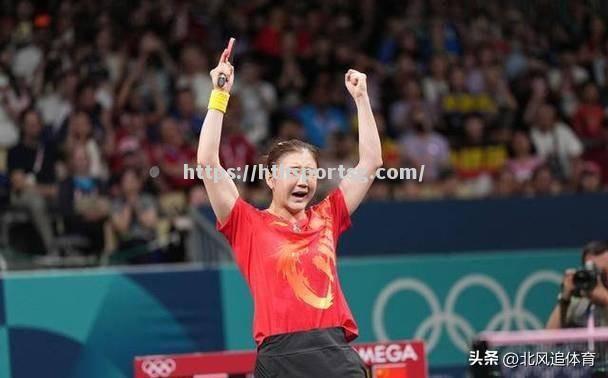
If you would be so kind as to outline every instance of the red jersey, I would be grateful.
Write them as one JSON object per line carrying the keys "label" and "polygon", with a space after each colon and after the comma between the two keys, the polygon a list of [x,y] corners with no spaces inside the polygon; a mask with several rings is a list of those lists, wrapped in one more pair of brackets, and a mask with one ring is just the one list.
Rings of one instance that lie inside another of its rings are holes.
{"label": "red jersey", "polygon": [[335,253],[338,237],[352,224],[341,190],[336,189],[320,203],[306,210],[307,219],[294,227],[284,220],[266,211],[258,210],[239,197],[224,225],[218,224],[218,228],[226,237],[234,251],[237,265],[244,276],[252,294],[254,303],[254,319],[253,332],[256,343],[260,345],[265,337],[277,334],[340,326],[344,329],[348,342],[358,336],[358,329],[342,292],[337,274]]}

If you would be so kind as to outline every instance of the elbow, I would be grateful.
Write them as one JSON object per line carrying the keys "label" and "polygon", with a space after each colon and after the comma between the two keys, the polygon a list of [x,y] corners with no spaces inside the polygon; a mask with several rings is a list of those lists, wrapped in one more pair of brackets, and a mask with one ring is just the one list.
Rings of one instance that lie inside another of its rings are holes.
{"label": "elbow", "polygon": [[370,159],[365,159],[367,160],[361,162],[361,164],[365,167],[367,171],[371,172],[375,172],[376,171],[383,166],[383,162],[382,157],[376,157],[378,158]]}
{"label": "elbow", "polygon": [[383,162],[382,155],[380,154],[373,159],[371,159],[370,163],[370,167],[376,170],[382,167],[384,163]]}
{"label": "elbow", "polygon": [[375,168],[377,169],[381,168],[384,164],[382,157],[383,156],[379,156],[377,160],[375,162]]}

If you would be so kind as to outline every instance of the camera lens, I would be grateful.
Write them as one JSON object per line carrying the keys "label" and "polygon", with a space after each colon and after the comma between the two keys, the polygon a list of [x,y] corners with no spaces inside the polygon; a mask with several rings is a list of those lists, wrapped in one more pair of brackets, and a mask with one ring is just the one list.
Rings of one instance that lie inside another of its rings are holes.
{"label": "camera lens", "polygon": [[579,296],[581,292],[585,291],[587,292],[593,290],[597,283],[597,272],[594,270],[585,269],[581,269],[576,271],[573,277],[573,282],[575,291]]}

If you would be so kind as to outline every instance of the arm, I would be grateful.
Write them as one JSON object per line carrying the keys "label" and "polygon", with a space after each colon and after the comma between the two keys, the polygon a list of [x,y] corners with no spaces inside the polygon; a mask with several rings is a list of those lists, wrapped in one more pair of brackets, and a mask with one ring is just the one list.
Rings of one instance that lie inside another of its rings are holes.
{"label": "arm", "polygon": [[120,211],[114,213],[111,218],[111,222],[116,232],[121,235],[125,234],[128,232],[132,217],[132,210],[130,205],[126,204]]}
{"label": "arm", "polygon": [[560,313],[561,311],[559,303],[553,310],[546,325],[546,329],[559,329],[561,328],[560,319]]}
{"label": "arm", "polygon": [[[142,76],[146,70],[146,66],[147,55],[143,53],[138,57],[134,67],[125,67],[126,76],[122,83],[119,87],[116,104],[116,109],[121,110],[128,105],[130,95],[133,88],[137,82]],[[125,66],[129,66],[126,63]]]}
{"label": "arm", "polygon": [[[553,311],[547,323],[546,328],[551,329],[560,328],[561,324],[560,320],[561,316],[562,306],[564,306],[565,316],[564,320],[567,326],[570,319],[568,313],[571,297],[572,299],[574,284],[573,282],[574,270],[567,270],[562,286],[561,298],[566,302],[564,304],[558,303],[558,304]],[[594,304],[599,307],[604,308],[608,305],[608,290],[604,285],[600,279],[592,291],[584,291],[581,293],[583,297],[587,298]]]}
{"label": "arm", "polygon": [[377,169],[383,165],[382,158],[381,144],[376,124],[367,92],[366,83],[366,75],[354,70],[349,70],[345,77],[345,83],[348,90],[353,97],[356,105],[358,118],[359,161],[355,169],[355,173],[347,175],[341,182],[339,186],[343,193],[349,214],[353,213],[362,201],[371,185]]}
{"label": "arm", "polygon": [[574,287],[573,281],[574,271],[570,269],[565,272],[563,280],[561,286],[561,298],[565,303],[558,302],[558,303],[553,310],[547,322],[546,327],[548,329],[560,329],[562,326],[561,311],[562,313],[562,306],[567,305],[571,298]]}
{"label": "arm", "polygon": [[[197,156],[197,162],[204,169],[209,166],[212,172],[217,172],[216,177],[222,176],[214,180],[214,175],[203,174],[203,181],[213,210],[219,222],[224,223],[228,217],[239,195],[236,185],[227,175],[225,170],[221,167],[219,157],[219,151],[222,125],[224,113],[222,111],[214,109],[209,109],[204,120],[200,135]],[[214,86],[214,90],[229,92],[234,81],[234,71],[232,66],[228,61],[229,52],[225,49],[220,58],[220,61],[217,67],[211,71],[211,78]],[[223,88],[217,87],[218,77],[220,73],[226,75],[228,79]]]}

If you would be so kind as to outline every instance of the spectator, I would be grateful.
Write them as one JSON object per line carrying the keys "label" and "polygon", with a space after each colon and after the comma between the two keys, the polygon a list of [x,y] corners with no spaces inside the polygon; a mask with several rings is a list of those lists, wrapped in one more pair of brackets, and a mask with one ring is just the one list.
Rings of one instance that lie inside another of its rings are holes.
{"label": "spectator", "polygon": [[48,205],[54,198],[57,192],[55,171],[56,155],[52,145],[45,144],[41,139],[42,125],[41,116],[34,109],[28,109],[22,116],[22,134],[19,143],[9,150],[7,158],[7,167],[11,190],[10,199],[11,205],[25,209],[30,213],[31,219],[40,235],[47,251],[52,255],[58,254],[54,241],[54,236],[51,219],[48,209]]}
{"label": "spectator", "polygon": [[206,56],[197,45],[189,44],[182,49],[180,58],[181,72],[177,79],[177,88],[191,88],[194,98],[195,110],[197,114],[203,113],[206,109],[208,102],[210,93],[213,87],[209,74],[208,62]]}
{"label": "spectator", "polygon": [[181,131],[186,135],[188,139],[192,139],[198,137],[202,128],[203,118],[200,112],[196,108],[194,94],[188,87],[177,90],[175,101],[175,110],[172,116],[179,122]]}
{"label": "spectator", "polygon": [[495,104],[496,104],[497,110],[496,116],[492,123],[501,130],[507,129],[508,130],[513,127],[518,106],[517,102],[503,75],[503,71],[501,67],[497,65],[492,66],[487,68],[484,75],[484,82],[485,88]]}
{"label": "spectator", "polygon": [[78,75],[74,70],[69,70],[58,75],[55,81],[54,86],[37,101],[36,107],[40,111],[44,121],[44,124],[50,126],[52,135],[55,136],[60,132],[62,126],[67,120],[70,114],[73,110],[73,105],[76,98],[76,91],[78,83]]}
{"label": "spectator", "polygon": [[579,158],[583,152],[583,148],[582,144],[578,138],[572,131],[570,127],[557,119],[555,109],[551,104],[543,104],[538,110],[535,123],[531,131],[531,138],[540,157],[542,157],[552,169],[554,175],[561,179],[569,178],[572,161]]}
{"label": "spectator", "polygon": [[429,119],[429,122],[434,122],[435,119],[433,110],[430,104],[425,101],[422,97],[420,86],[415,80],[408,80],[403,90],[403,95],[400,100],[392,104],[389,111],[390,115],[390,122],[395,130],[402,132],[408,132],[412,131],[412,126],[411,122],[412,118],[411,114],[415,109],[420,112],[423,112],[425,118]]}
{"label": "spectator", "polygon": [[78,112],[87,116],[92,127],[91,136],[98,142],[103,139],[107,130],[104,128],[109,125],[104,124],[107,116],[108,118],[107,110],[104,109],[98,101],[96,95],[97,89],[94,83],[86,81],[80,83],[76,93],[76,103],[75,107]]}
{"label": "spectator", "polygon": [[299,109],[298,114],[300,120],[304,127],[307,140],[311,143],[321,148],[325,147],[328,139],[331,134],[340,131],[345,132],[347,128],[346,116],[342,110],[330,104],[329,91],[330,89],[328,84],[324,84],[322,80],[318,80],[316,84],[313,88],[309,96],[310,104],[304,105]]}
{"label": "spectator", "polygon": [[515,180],[520,183],[524,182],[530,179],[535,171],[543,162],[541,158],[535,154],[534,147],[531,143],[528,133],[522,130],[518,130],[513,135],[510,148],[510,152],[511,156],[507,163],[508,168],[514,175]]}
{"label": "spectator", "polygon": [[604,142],[603,138],[604,110],[599,102],[599,93],[596,85],[592,83],[588,83],[583,87],[582,96],[582,102],[578,107],[573,117],[573,128],[583,144],[586,151],[603,146]]}
{"label": "spectator", "polygon": [[507,168],[501,170],[495,183],[493,190],[493,196],[498,197],[505,198],[512,197],[519,193],[519,184],[517,180],[513,171]]}
{"label": "spectator", "polygon": [[559,67],[554,68],[549,71],[548,77],[550,88],[555,92],[560,93],[560,99],[559,103],[560,109],[566,116],[571,117],[576,109],[578,102],[576,95],[576,88],[588,80],[589,76],[587,71],[577,63],[575,52],[569,49],[562,51],[559,57]]}
{"label": "spectator", "polygon": [[282,38],[282,57],[280,65],[276,70],[280,73],[277,85],[277,89],[280,96],[283,100],[281,105],[286,108],[292,108],[298,105],[302,102],[301,94],[306,84],[303,67],[304,62],[298,55],[297,35],[292,32],[288,32]]}
{"label": "spectator", "polygon": [[598,165],[592,162],[585,162],[583,165],[582,171],[579,179],[577,191],[581,193],[596,193],[602,191],[602,180],[600,168]]}
{"label": "spectator", "polygon": [[561,190],[561,186],[558,181],[554,176],[552,168],[546,164],[538,167],[534,173],[530,182],[531,184],[528,188],[528,194],[536,196],[540,196],[553,195],[558,194]]}
{"label": "spectator", "polygon": [[401,154],[404,159],[415,166],[425,165],[425,179],[431,182],[437,179],[442,171],[449,166],[450,158],[450,150],[448,142],[446,138],[433,130],[433,124],[431,120],[427,118],[422,111],[415,109],[411,115],[413,128],[413,132],[404,136],[400,141],[401,149]]}
{"label": "spectator", "polygon": [[462,52],[462,46],[459,34],[456,29],[455,25],[450,22],[439,17],[437,17],[431,20],[430,35],[433,50],[444,52],[448,54],[459,56]]}
{"label": "spectator", "polygon": [[452,150],[452,164],[458,176],[467,182],[472,188],[473,192],[482,195],[488,194],[491,189],[491,177],[496,173],[500,171],[506,163],[507,154],[506,147],[499,143],[493,143],[487,136],[485,121],[479,116],[475,115],[471,115],[466,118],[465,125],[465,137],[458,147]]}
{"label": "spectator", "polygon": [[182,132],[174,119],[170,118],[165,118],[161,125],[161,144],[156,147],[155,155],[155,159],[160,167],[160,171],[165,181],[166,186],[166,190],[170,191],[187,189],[196,184],[197,180],[192,180],[184,177],[184,165],[187,164],[192,167],[196,166],[196,151],[191,145],[187,143]]}
{"label": "spectator", "polygon": [[89,254],[99,254],[104,248],[104,223],[110,211],[110,204],[105,194],[105,189],[102,182],[91,174],[90,163],[85,146],[77,146],[71,150],[70,165],[70,174],[59,185],[58,201],[64,224],[64,233],[68,235],[76,235],[85,240],[86,247],[82,251]]}
{"label": "spectator", "polygon": [[531,92],[525,108],[523,117],[524,121],[528,126],[532,126],[536,121],[538,116],[539,108],[548,103],[553,103],[554,99],[552,98],[548,84],[545,78],[541,76],[534,76],[530,82],[530,88]]}
{"label": "spectator", "polygon": [[8,148],[14,146],[18,139],[18,121],[19,115],[29,103],[29,98],[24,95],[20,96],[19,92],[14,89],[10,82],[10,78],[8,74],[0,71],[0,148]]}
{"label": "spectator", "polygon": [[448,134],[453,136],[462,135],[464,127],[465,120],[469,115],[476,114],[494,114],[496,111],[496,105],[490,96],[483,94],[474,94],[469,91],[466,86],[466,75],[464,70],[459,67],[454,67],[450,73],[450,91],[442,99],[441,109],[444,115]]}
{"label": "spectator", "polygon": [[115,30],[112,29],[110,15],[106,14],[108,24],[102,25],[96,35],[95,40],[94,63],[91,74],[109,82],[111,91],[117,85],[121,72],[124,67],[126,57],[123,51],[117,51],[116,46],[116,39]]}
{"label": "spectator", "polygon": [[276,6],[270,10],[268,17],[268,21],[256,35],[254,43],[256,50],[265,55],[272,57],[277,57],[280,53],[280,43],[282,34],[286,20],[286,15],[284,9]]}
{"label": "spectator", "polygon": [[128,168],[133,168],[142,172],[146,172],[149,170],[153,156],[153,146],[148,137],[145,114],[138,111],[133,111],[122,114],[119,119],[119,125],[114,135],[113,150],[110,156],[110,166],[112,172],[120,172]]}
{"label": "spectator", "polygon": [[142,183],[137,172],[133,170],[127,170],[120,176],[119,189],[119,194],[112,204],[112,221],[113,229],[118,237],[118,250],[127,250],[137,257],[132,260],[139,261],[143,260],[139,256],[149,252],[149,243],[155,240],[159,218],[156,201],[153,197],[142,192]]}
{"label": "spectator", "polygon": [[241,100],[243,108],[243,128],[249,140],[255,143],[259,143],[268,137],[270,128],[270,117],[277,104],[277,97],[275,88],[269,83],[262,80],[259,65],[253,62],[246,62],[240,70],[241,76],[238,84],[235,84],[235,93]]}
{"label": "spectator", "polygon": [[606,151],[608,150],[607,125],[604,120],[605,117],[603,108],[599,101],[599,94],[597,86],[592,83],[588,83],[583,87],[582,102],[575,114],[573,120],[573,128],[577,135],[581,140],[584,147],[583,159],[594,162],[599,165],[600,170],[604,170],[603,177],[608,176],[608,172],[604,168],[608,163],[608,156]]}
{"label": "spectator", "polygon": [[102,150],[97,141],[93,136],[93,127],[89,118],[85,112],[75,112],[69,119],[67,129],[67,134],[64,142],[62,146],[62,151],[65,157],[71,156],[72,150],[78,147],[85,147],[90,164],[91,175],[97,178],[104,179],[108,177],[107,167],[104,158]]}
{"label": "spectator", "polygon": [[431,104],[438,107],[441,98],[448,93],[449,89],[447,75],[448,63],[447,65],[446,57],[441,55],[435,55],[431,58],[430,69],[430,75],[424,78],[422,86],[425,99]]}

